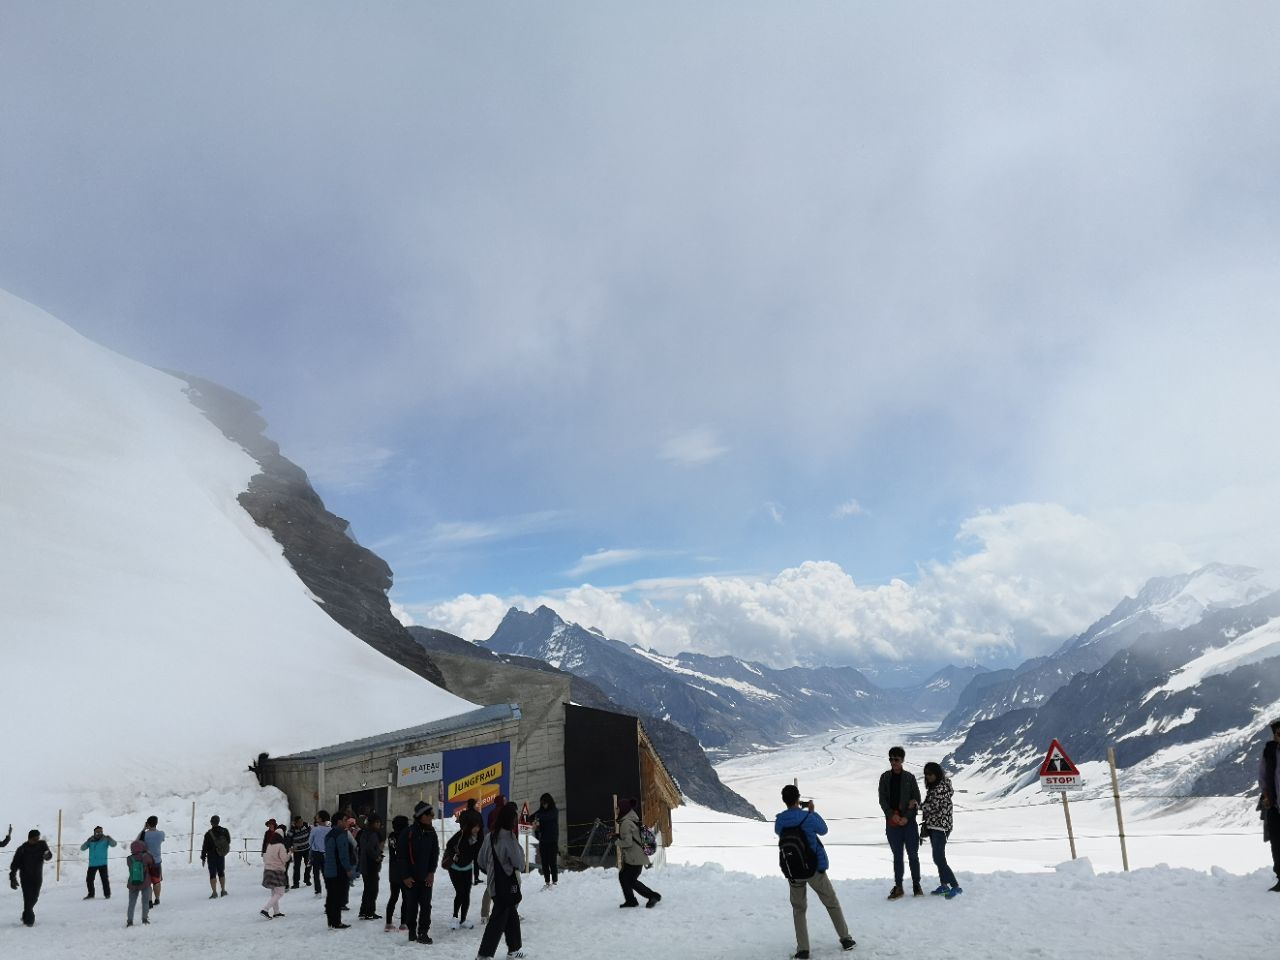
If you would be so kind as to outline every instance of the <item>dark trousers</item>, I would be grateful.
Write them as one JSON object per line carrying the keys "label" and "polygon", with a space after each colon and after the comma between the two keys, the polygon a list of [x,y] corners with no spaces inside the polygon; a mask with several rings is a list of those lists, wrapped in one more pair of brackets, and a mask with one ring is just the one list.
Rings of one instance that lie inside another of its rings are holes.
{"label": "dark trousers", "polygon": [[913,883],[919,884],[921,875],[918,855],[919,841],[918,823],[911,819],[905,826],[890,826],[886,828],[887,838],[893,854],[895,885],[902,886],[904,871],[903,856],[904,848],[908,859]]}
{"label": "dark trousers", "polygon": [[22,922],[29,927],[35,924],[34,908],[39,898],[42,882],[42,877],[32,879],[22,878],[21,885],[23,900]]}
{"label": "dark trousers", "polygon": [[938,872],[940,884],[955,887],[959,886],[958,882],[946,859],[946,849],[947,835],[940,831],[931,829],[928,834],[931,846],[932,858]]}
{"label": "dark trousers", "polygon": [[380,871],[372,871],[362,875],[363,883],[362,894],[359,913],[360,917],[368,917],[376,914],[376,902],[379,890],[380,876]]}
{"label": "dark trousers", "polygon": [[516,888],[514,878],[503,874],[499,871],[492,900],[492,909],[484,930],[477,957],[490,958],[494,957],[499,940],[504,938],[508,952],[519,950],[522,946],[519,915],[516,906],[515,894]]}
{"label": "dark trousers", "polygon": [[413,887],[404,887],[403,892],[404,901],[403,912],[404,921],[408,927],[409,938],[424,942],[429,935],[431,917],[432,887],[427,884],[425,880],[415,880]]}
{"label": "dark trousers", "polygon": [[645,885],[639,881],[639,877],[643,868],[642,865],[624,865],[619,869],[619,880],[624,897],[624,902],[631,903],[637,902],[636,896],[637,892],[643,898],[648,899],[654,897],[654,892]]}
{"label": "dark trousers", "polygon": [[89,866],[86,877],[87,891],[90,897],[95,896],[95,874],[100,874],[104,898],[110,898],[111,893],[107,865]]}
{"label": "dark trousers", "polygon": [[347,875],[339,868],[337,876],[325,878],[327,882],[327,891],[325,905],[325,911],[329,927],[337,927],[342,924],[342,911],[347,899],[350,881]]}
{"label": "dark trousers", "polygon": [[453,916],[463,923],[466,919],[469,908],[472,881],[472,872],[469,868],[465,871],[449,869],[448,872],[454,888]]}
{"label": "dark trousers", "polygon": [[1273,869],[1278,879],[1280,879],[1280,809],[1274,806],[1267,811],[1267,829],[1273,861]]}
{"label": "dark trousers", "polygon": [[539,849],[539,858],[541,862],[541,872],[545,883],[558,882],[558,845],[549,845],[542,844]]}
{"label": "dark trousers", "polygon": [[324,872],[324,856],[323,852],[315,851],[311,851],[311,872],[313,880],[315,892],[318,894],[323,892]]}
{"label": "dark trousers", "polygon": [[305,873],[305,882],[309,883],[310,879],[310,851],[295,851],[292,856],[293,861],[292,870],[292,884],[293,888],[298,888],[300,883],[300,874]]}
{"label": "dark trousers", "polygon": [[393,917],[397,903],[401,904],[401,925],[405,925],[404,902],[400,897],[404,891],[401,877],[392,872],[389,878],[389,897],[384,914],[387,924],[393,923]]}

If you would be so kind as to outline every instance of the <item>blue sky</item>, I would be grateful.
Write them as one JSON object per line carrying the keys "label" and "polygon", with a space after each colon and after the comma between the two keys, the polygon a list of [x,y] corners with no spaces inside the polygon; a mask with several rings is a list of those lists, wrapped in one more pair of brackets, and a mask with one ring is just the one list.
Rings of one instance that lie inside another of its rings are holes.
{"label": "blue sky", "polygon": [[627,640],[792,661],[814,655],[859,662],[873,656],[998,660],[1051,648],[1150,577],[1212,559],[1277,564],[1277,265],[1280,261],[1280,73],[1272,46],[1280,14],[1271,3],[1085,5],[581,4],[238,3],[108,7],[32,1],[9,6],[0,45],[0,285],[139,361],[206,375],[256,399],[285,452],[310,472],[323,497],[397,572],[393,600],[415,620],[482,637],[509,604],[545,601]]}

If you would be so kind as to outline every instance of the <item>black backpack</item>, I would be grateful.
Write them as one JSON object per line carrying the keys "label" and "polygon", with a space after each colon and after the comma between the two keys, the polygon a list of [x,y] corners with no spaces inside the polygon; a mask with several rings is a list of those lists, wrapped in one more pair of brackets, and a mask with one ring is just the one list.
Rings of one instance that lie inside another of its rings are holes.
{"label": "black backpack", "polygon": [[806,813],[799,823],[781,830],[778,841],[779,851],[779,863],[782,874],[792,883],[802,883],[813,877],[817,871],[818,859],[816,851],[811,845],[801,826],[810,814]]}

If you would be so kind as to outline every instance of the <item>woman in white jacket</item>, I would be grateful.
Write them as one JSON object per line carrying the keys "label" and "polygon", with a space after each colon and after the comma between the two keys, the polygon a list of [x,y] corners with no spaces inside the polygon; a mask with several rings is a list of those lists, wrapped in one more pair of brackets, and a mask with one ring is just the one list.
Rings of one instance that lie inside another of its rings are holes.
{"label": "woman in white jacket", "polygon": [[279,904],[288,886],[287,870],[291,859],[289,849],[279,832],[273,832],[268,839],[268,844],[263,855],[264,871],[262,885],[271,890],[271,895],[264,907],[260,912],[264,918],[283,917],[283,913],[279,911]]}

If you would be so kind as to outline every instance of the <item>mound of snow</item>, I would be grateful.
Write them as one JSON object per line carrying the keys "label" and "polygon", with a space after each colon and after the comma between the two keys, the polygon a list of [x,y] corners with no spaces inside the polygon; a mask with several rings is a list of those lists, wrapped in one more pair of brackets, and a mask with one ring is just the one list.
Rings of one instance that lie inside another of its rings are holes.
{"label": "mound of snow", "polygon": [[383,656],[333,622],[308,594],[269,532],[256,526],[236,500],[258,468],[186,399],[183,382],[97,346],[33,306],[0,291],[0,634],[5,645],[6,775],[0,785],[0,819],[51,831],[59,807],[80,815],[147,811],[147,803],[254,783],[245,768],[259,752],[284,753],[439,719],[474,708]]}

